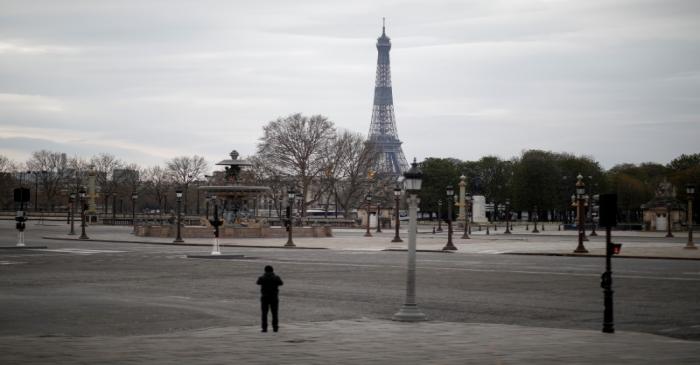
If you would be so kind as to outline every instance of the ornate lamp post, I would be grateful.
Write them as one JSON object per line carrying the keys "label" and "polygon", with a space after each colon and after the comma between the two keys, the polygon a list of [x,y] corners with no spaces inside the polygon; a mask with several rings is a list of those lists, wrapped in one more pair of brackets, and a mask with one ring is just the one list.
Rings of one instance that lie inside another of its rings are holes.
{"label": "ornate lamp post", "polygon": [[381,233],[381,201],[377,201],[377,226],[376,231],[377,233]]}
{"label": "ornate lamp post", "polygon": [[666,204],[667,218],[667,233],[665,237],[669,238],[673,238],[674,236],[672,233],[672,227],[671,229],[672,224],[671,215],[672,209],[672,205],[669,203]]}
{"label": "ornate lamp post", "polygon": [[453,245],[452,237],[453,233],[452,220],[452,206],[453,204],[454,190],[451,184],[446,187],[446,191],[447,199],[446,197],[447,213],[448,237],[448,241],[442,250],[448,250],[453,251],[458,249]]}
{"label": "ornate lamp post", "polygon": [[79,193],[81,212],[81,235],[78,239],[85,240],[89,239],[90,238],[86,235],[85,226],[86,228],[85,216],[86,206],[85,202],[86,192],[82,187]]}
{"label": "ornate lamp post", "polygon": [[531,233],[539,233],[539,230],[537,229],[538,219],[538,208],[535,204],[533,213],[534,227]]}
{"label": "ornate lamp post", "polygon": [[213,211],[213,216],[210,222],[214,228],[214,241],[212,249],[211,255],[220,255],[221,253],[220,249],[219,240],[220,233],[219,228],[223,222],[219,218],[218,209],[218,205],[216,199],[216,195],[211,195],[211,201],[214,206]]}
{"label": "ornate lamp post", "polygon": [[426,315],[421,312],[416,303],[415,283],[416,265],[416,239],[417,217],[417,207],[419,200],[417,196],[422,184],[422,173],[418,167],[415,158],[410,169],[404,173],[404,187],[408,195],[409,211],[408,251],[406,296],[405,301],[398,312],[394,314],[393,319],[399,321],[421,321],[426,319]]}
{"label": "ornate lamp post", "polygon": [[463,234],[462,239],[470,239],[469,232],[470,234],[470,213],[471,195],[467,194],[465,197],[465,215],[464,213],[465,221],[464,230]]}
{"label": "ornate lamp post", "polygon": [[131,196],[132,202],[132,214],[133,234],[136,234],[136,225],[135,212],[135,208],[136,202],[138,198],[138,194],[135,192],[133,192]]}
{"label": "ornate lamp post", "polygon": [[296,197],[296,193],[294,190],[290,189],[287,194],[288,194],[287,220],[286,226],[287,224],[288,239],[284,247],[295,247],[293,240],[292,208]]}
{"label": "ornate lamp post", "polygon": [[686,184],[686,190],[688,202],[687,216],[688,230],[688,241],[685,247],[683,248],[688,249],[698,249],[694,244],[693,239],[693,217],[692,204],[695,192],[695,184]]}
{"label": "ornate lamp post", "polygon": [[400,217],[399,211],[400,207],[400,203],[401,189],[398,184],[397,185],[394,190],[395,204],[396,208],[395,209],[395,236],[391,242],[403,242],[401,238],[399,237]]}
{"label": "ornate lamp post", "polygon": [[576,188],[576,196],[577,200],[576,204],[577,208],[578,228],[578,245],[574,252],[575,253],[588,253],[588,250],[584,247],[583,243],[584,239],[584,219],[585,219],[583,210],[584,206],[584,202],[585,186],[582,175],[580,173],[577,177]]}
{"label": "ornate lamp post", "polygon": [[504,233],[505,234],[511,234],[510,227],[510,200],[508,199],[507,198],[505,202],[506,208],[506,229]]}
{"label": "ornate lamp post", "polygon": [[438,206],[438,226],[436,230],[436,232],[442,232],[443,230],[441,226],[442,217],[441,216],[441,212],[442,200],[438,200],[437,202]]}
{"label": "ornate lamp post", "polygon": [[184,242],[181,236],[181,205],[183,192],[179,188],[177,191],[176,189],[177,207],[177,235],[174,241],[172,242],[176,243],[180,243]]}
{"label": "ornate lamp post", "polygon": [[591,198],[590,205],[591,217],[592,229],[589,235],[594,237],[598,235],[596,231],[596,223],[594,215],[596,204],[597,203],[599,199],[599,195],[597,194],[593,195],[592,191],[591,193]]}
{"label": "ornate lamp post", "polygon": [[69,195],[70,213],[70,230],[69,235],[75,235],[74,226],[75,203],[76,194],[75,192],[71,192]]}
{"label": "ornate lamp post", "polygon": [[372,237],[372,235],[370,231],[370,212],[372,196],[370,191],[365,198],[367,205],[366,212],[367,210],[367,217],[366,232],[363,237]]}

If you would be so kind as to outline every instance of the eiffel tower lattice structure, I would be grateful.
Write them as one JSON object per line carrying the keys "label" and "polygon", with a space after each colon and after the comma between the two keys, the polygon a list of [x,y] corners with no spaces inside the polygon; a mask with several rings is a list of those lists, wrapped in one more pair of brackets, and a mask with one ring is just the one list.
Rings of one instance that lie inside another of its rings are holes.
{"label": "eiffel tower lattice structure", "polygon": [[379,155],[374,169],[379,176],[391,176],[398,177],[409,168],[408,164],[401,147],[402,143],[398,137],[394,112],[389,53],[391,46],[390,38],[385,34],[385,27],[383,23],[382,34],[377,40],[378,59],[377,64],[373,109],[368,141],[374,145]]}

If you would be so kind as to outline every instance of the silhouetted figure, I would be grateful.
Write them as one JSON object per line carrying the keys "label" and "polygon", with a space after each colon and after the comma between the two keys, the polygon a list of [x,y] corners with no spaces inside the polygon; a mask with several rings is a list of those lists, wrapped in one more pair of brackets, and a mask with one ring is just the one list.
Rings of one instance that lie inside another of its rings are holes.
{"label": "silhouetted figure", "polygon": [[271,310],[272,314],[272,325],[274,333],[278,331],[278,306],[279,302],[278,295],[279,292],[278,287],[283,285],[281,278],[275,274],[272,266],[268,265],[265,268],[265,274],[259,277],[256,284],[261,286],[261,296],[262,332],[267,332],[268,323],[267,318],[268,310]]}

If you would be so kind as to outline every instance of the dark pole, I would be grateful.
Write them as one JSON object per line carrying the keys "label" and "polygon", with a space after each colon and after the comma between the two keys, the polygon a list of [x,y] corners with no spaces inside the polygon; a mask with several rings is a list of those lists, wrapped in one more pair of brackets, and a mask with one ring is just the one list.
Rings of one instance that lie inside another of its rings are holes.
{"label": "dark pole", "polygon": [[438,226],[436,230],[436,232],[441,232],[443,231],[441,225],[442,218],[441,215],[441,210],[442,200],[438,200],[437,205],[438,203]]}
{"label": "dark pole", "polygon": [[509,200],[506,200],[506,229],[504,233],[505,234],[511,234],[510,227],[509,229],[510,221],[510,208],[509,204],[510,204]]}
{"label": "dark pole", "polygon": [[288,247],[295,247],[293,240],[292,207],[294,203],[295,192],[291,191],[288,193],[289,203],[287,209],[287,215],[288,221],[287,223],[288,239],[287,243],[283,246]]}
{"label": "dark pole", "polygon": [[112,194],[112,225],[115,225],[116,223],[116,195],[117,195],[114,191]]}
{"label": "dark pole", "polygon": [[74,226],[75,203],[75,193],[70,193],[70,230],[69,235],[75,235]]}
{"label": "dark pole", "polygon": [[613,251],[613,245],[611,241],[611,227],[607,226],[606,229],[606,270],[601,279],[601,285],[604,290],[604,314],[603,333],[614,333],[613,310],[613,297],[612,282],[611,259]]}
{"label": "dark pole", "polygon": [[539,230],[537,229],[538,211],[537,204],[536,206],[535,204],[533,213],[534,227],[531,233],[539,233]]}
{"label": "dark pole", "polygon": [[181,208],[182,196],[182,192],[183,191],[180,190],[176,191],[177,201],[177,236],[175,240],[172,242],[176,243],[180,243],[184,242],[181,236]]}
{"label": "dark pole", "polygon": [[579,174],[577,178],[578,180],[576,184],[577,209],[578,219],[578,245],[574,252],[575,253],[588,253],[588,251],[583,244],[585,232],[584,231],[584,203],[585,185],[582,180],[582,176]]}
{"label": "dark pole", "polygon": [[686,249],[697,249],[693,241],[693,201],[695,190],[695,185],[691,184],[687,184],[686,189],[688,201],[687,217],[688,231],[688,240],[686,246],[683,247]]}
{"label": "dark pole", "polygon": [[370,225],[371,207],[371,203],[372,197],[371,193],[368,193],[366,197],[367,208],[366,209],[367,215],[366,234],[365,232],[364,237],[372,237],[372,235],[370,231]]}
{"label": "dark pole", "polygon": [[35,177],[35,206],[34,210],[35,212],[38,211],[38,171],[33,171],[33,173]]}
{"label": "dark pole", "polygon": [[86,194],[84,190],[79,191],[80,198],[81,210],[81,235],[78,239],[85,240],[89,239],[90,238],[86,235],[85,226],[86,228],[85,215],[86,205],[84,202],[85,198],[85,194]]}
{"label": "dark pole", "polygon": [[137,196],[134,192],[132,195],[132,217],[133,233],[136,234],[136,227],[135,210],[135,206],[137,198]]}
{"label": "dark pole", "polygon": [[669,238],[673,238],[674,237],[671,230],[672,221],[671,218],[671,213],[672,207],[670,203],[668,203],[666,204],[667,212],[667,233],[665,237]]}
{"label": "dark pole", "polygon": [[376,231],[377,233],[381,233],[381,202],[377,202],[377,227]]}
{"label": "dark pole", "polygon": [[593,216],[595,204],[596,202],[596,195],[594,195],[591,191],[591,202],[590,206],[591,216],[592,229],[589,235],[590,236],[599,236],[596,232],[596,226],[595,217]]}
{"label": "dark pole", "polygon": [[451,250],[449,251],[457,250],[456,246],[454,246],[452,239],[453,232],[452,223],[452,210],[451,208],[453,204],[453,195],[454,191],[452,190],[452,186],[448,186],[446,189],[447,193],[446,206],[447,204],[447,214],[448,236],[448,240],[446,244],[442,250]]}
{"label": "dark pole", "polygon": [[400,220],[400,216],[399,212],[400,208],[400,201],[401,189],[397,186],[394,191],[395,199],[395,203],[396,207],[395,212],[395,236],[393,240],[390,242],[403,242],[399,235]]}

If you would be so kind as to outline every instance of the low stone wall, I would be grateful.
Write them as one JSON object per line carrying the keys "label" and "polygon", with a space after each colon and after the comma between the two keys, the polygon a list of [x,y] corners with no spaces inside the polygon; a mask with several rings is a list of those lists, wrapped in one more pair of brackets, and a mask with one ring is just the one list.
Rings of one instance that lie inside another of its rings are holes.
{"label": "low stone wall", "polygon": [[[285,227],[258,227],[254,228],[242,227],[222,227],[220,230],[220,238],[280,238],[288,236]],[[136,235],[143,237],[175,237],[177,228],[175,225],[144,225],[136,227]],[[331,227],[325,226],[309,226],[305,227],[293,227],[293,237],[332,237],[332,231]],[[213,227],[202,226],[182,226],[180,235],[184,238],[214,238]]]}

